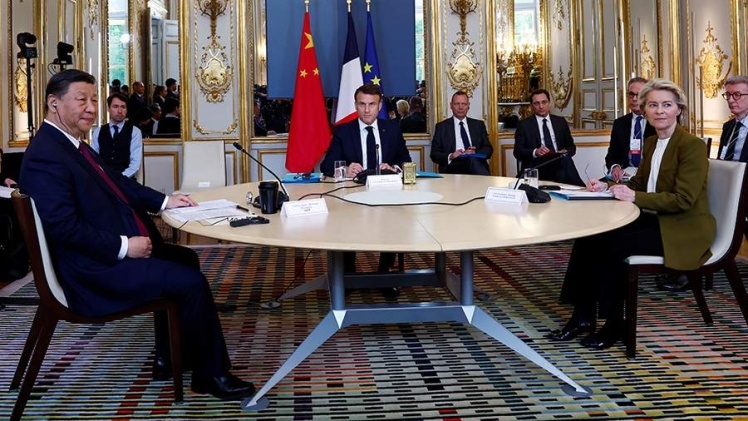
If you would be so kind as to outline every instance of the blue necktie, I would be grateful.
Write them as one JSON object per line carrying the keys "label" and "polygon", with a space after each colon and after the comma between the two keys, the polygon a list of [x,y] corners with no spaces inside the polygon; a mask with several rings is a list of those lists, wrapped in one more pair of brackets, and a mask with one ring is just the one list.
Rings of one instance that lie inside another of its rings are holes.
{"label": "blue necktie", "polygon": [[641,124],[642,116],[637,116],[634,128],[634,134],[633,139],[640,139],[640,154],[631,154],[631,165],[637,168],[640,163],[641,159],[641,155],[643,151],[642,126]]}
{"label": "blue necktie", "polygon": [[367,139],[366,137],[367,145],[367,169],[375,169],[377,165],[376,148],[376,141],[374,135],[372,126],[366,126],[367,134]]}
{"label": "blue necktie", "polygon": [[466,151],[470,147],[470,143],[469,138],[464,126],[464,124],[462,121],[459,123],[460,129],[460,133],[463,145],[463,147]]}
{"label": "blue necktie", "polygon": [[729,143],[728,141],[727,149],[725,155],[724,160],[730,161],[734,159],[735,152],[735,148],[738,138],[739,134],[742,124],[740,121],[736,121],[736,124],[734,128]]}
{"label": "blue necktie", "polygon": [[112,137],[113,137],[113,139],[117,137],[119,133],[119,127],[116,125],[113,126],[113,131],[114,133]]}

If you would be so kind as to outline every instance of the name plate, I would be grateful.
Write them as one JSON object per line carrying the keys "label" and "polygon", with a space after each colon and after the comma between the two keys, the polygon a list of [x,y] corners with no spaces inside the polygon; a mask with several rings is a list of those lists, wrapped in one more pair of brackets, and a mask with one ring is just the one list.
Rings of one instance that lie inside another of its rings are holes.
{"label": "name plate", "polygon": [[388,174],[386,175],[371,175],[367,177],[367,188],[371,190],[384,189],[401,189],[403,184],[402,183],[401,174]]}
{"label": "name plate", "polygon": [[320,198],[316,199],[312,199],[306,200],[285,202],[282,207],[282,212],[286,217],[291,218],[303,216],[328,214],[328,209],[324,198]]}
{"label": "name plate", "polygon": [[508,203],[521,204],[527,202],[527,198],[525,192],[522,190],[515,190],[507,188],[493,187],[488,187],[484,200],[487,202],[502,203]]}

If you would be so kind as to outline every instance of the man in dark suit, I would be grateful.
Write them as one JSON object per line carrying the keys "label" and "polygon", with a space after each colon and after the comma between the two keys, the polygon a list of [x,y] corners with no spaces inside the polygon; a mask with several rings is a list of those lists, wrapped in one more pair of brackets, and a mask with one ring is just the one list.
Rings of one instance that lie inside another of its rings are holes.
{"label": "man in dark suit", "polygon": [[610,178],[617,182],[634,175],[640,163],[645,139],[655,134],[654,126],[648,124],[641,111],[638,96],[639,91],[647,83],[647,79],[639,77],[634,77],[627,82],[627,102],[630,112],[616,119],[613,124],[608,151],[605,159]]}
{"label": "man in dark suit", "polygon": [[179,87],[176,80],[173,78],[168,78],[165,82],[166,89],[166,93],[165,97],[168,98],[174,98],[178,100],[179,100],[179,95],[178,91]]}
{"label": "man in dark suit", "polygon": [[561,153],[566,155],[538,169],[540,179],[581,186],[585,185],[578,173],[572,159],[577,150],[567,122],[564,118],[550,114],[551,105],[549,92],[544,89],[537,89],[531,95],[531,104],[534,115],[520,121],[515,132],[514,157],[521,161],[521,171],[529,167],[537,167]]}
{"label": "man in dark suit", "polygon": [[[382,106],[382,94],[379,86],[372,84],[364,84],[355,91],[354,97],[358,118],[352,121],[338,126],[335,131],[330,145],[320,166],[323,173],[328,176],[334,176],[334,161],[345,161],[347,168],[346,177],[354,177],[365,170],[373,170],[378,167],[382,170],[396,171],[395,166],[399,166],[406,162],[411,162],[411,158],[401,131],[397,123],[377,118],[379,111]],[[391,253],[381,253],[378,268],[378,272],[388,272],[394,261],[395,254]],[[355,272],[355,253],[345,253],[345,272]],[[393,296],[399,294],[397,289],[382,291],[386,296]]]}
{"label": "man in dark suit", "polygon": [[[433,162],[439,165],[439,171],[443,173],[460,174],[491,175],[487,162],[493,152],[493,148],[488,137],[486,126],[483,121],[467,117],[470,106],[468,94],[462,91],[458,91],[453,94],[450,104],[453,116],[437,124],[435,128],[434,136],[432,140],[430,156]],[[480,154],[485,156],[480,158],[470,156],[476,154]]]}
{"label": "man in dark suit", "polygon": [[157,128],[157,134],[163,137],[180,137],[181,129],[180,104],[179,99],[172,97],[167,97],[164,107],[162,111],[164,115],[159,122]]}
{"label": "man in dark suit", "polygon": [[393,166],[412,161],[401,131],[396,123],[377,118],[379,110],[382,106],[382,98],[381,91],[378,85],[370,84],[364,84],[355,91],[355,104],[358,115],[356,120],[341,125],[336,128],[330,145],[321,165],[322,172],[328,176],[333,176],[334,170],[334,161],[342,160],[346,161],[347,169],[347,177],[354,177],[362,171],[378,167],[383,170],[396,171]]}
{"label": "man in dark suit", "polygon": [[139,81],[133,82],[132,88],[133,92],[130,96],[127,101],[127,118],[134,122],[140,111],[142,109],[147,107],[146,101],[144,95],[145,91],[145,87],[143,83]]}
{"label": "man in dark suit", "polygon": [[[157,213],[164,209],[197,205],[192,199],[183,195],[168,196],[141,185],[106,166],[96,153],[80,139],[91,129],[98,109],[97,92],[94,76],[72,68],[53,75],[47,86],[45,96],[45,120],[25,151],[20,177],[20,189],[34,199],[70,309],[87,316],[100,316],[123,310],[160,297],[172,298],[178,306],[185,366],[193,368],[192,390],[198,393],[209,393],[221,399],[241,399],[254,393],[254,386],[229,373],[230,362],[209,284],[199,269],[199,261],[195,252],[189,249],[164,243],[146,212]],[[170,370],[167,357],[166,320],[163,314],[156,314],[156,349],[153,376],[156,380],[166,379]]]}

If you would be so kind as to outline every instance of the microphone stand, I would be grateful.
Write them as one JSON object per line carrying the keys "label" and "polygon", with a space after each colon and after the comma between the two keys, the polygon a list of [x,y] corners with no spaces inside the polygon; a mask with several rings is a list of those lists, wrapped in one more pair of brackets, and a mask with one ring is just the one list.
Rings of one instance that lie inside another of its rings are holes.
{"label": "microphone stand", "polygon": [[544,161],[533,167],[528,167],[524,169],[517,174],[517,180],[513,188],[515,190],[517,189],[522,178],[529,170],[534,169],[538,169],[549,164],[567,156],[568,152],[559,154],[545,161]]}
{"label": "microphone stand", "polygon": [[275,172],[263,164],[244,149],[238,142],[234,142],[233,145],[236,149],[248,156],[249,158],[255,162],[261,167],[269,172],[278,182],[282,190],[279,195],[278,201],[280,206],[283,202],[289,201],[289,195],[282,182]]}
{"label": "microphone stand", "polygon": [[31,71],[34,66],[31,62],[31,58],[26,58],[26,69],[27,91],[27,115],[28,123],[29,139],[33,139],[35,132],[33,110],[32,83],[32,78]]}

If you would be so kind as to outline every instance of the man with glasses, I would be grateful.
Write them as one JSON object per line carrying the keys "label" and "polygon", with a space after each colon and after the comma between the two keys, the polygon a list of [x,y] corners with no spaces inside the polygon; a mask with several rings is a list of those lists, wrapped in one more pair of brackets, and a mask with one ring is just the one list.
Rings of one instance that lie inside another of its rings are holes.
{"label": "man with glasses", "polygon": [[624,181],[635,174],[641,159],[645,139],[655,134],[654,127],[648,124],[641,111],[638,96],[640,90],[647,83],[647,79],[640,77],[634,77],[627,82],[627,104],[630,112],[616,119],[613,124],[608,151],[604,161],[609,172],[609,176],[614,182]]}

